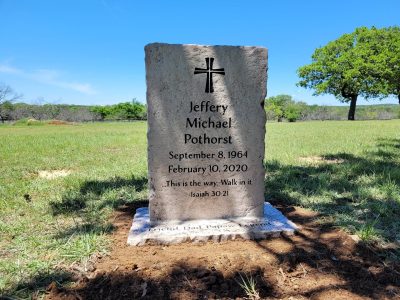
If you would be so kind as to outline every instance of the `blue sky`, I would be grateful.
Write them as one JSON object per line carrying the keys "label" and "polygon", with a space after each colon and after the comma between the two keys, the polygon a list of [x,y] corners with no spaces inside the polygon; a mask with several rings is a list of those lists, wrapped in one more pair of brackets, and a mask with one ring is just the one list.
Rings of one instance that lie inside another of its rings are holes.
{"label": "blue sky", "polygon": [[[132,1],[106,0],[32,1],[0,0],[0,82],[10,85],[15,91],[24,95],[22,101],[33,103],[110,104],[135,99],[145,103],[145,86],[144,47],[147,43],[156,42],[219,45],[254,45],[268,47],[269,53],[268,96],[284,93],[311,104],[338,105],[338,101],[332,96],[312,97],[312,92],[296,86],[297,78],[296,69],[309,62],[314,49],[360,26],[386,27],[399,24],[400,1],[320,1],[233,1]],[[396,99],[385,99],[382,103],[396,103]],[[361,99],[358,104],[367,103]],[[381,103],[377,100],[369,103]]]}

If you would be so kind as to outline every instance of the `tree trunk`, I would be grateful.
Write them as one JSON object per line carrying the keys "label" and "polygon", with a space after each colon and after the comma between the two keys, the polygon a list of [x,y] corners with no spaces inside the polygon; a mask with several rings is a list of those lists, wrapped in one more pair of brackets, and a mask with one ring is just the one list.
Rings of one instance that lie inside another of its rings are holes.
{"label": "tree trunk", "polygon": [[349,113],[348,114],[348,120],[355,120],[355,114],[356,108],[357,96],[359,95],[352,95],[351,97]]}
{"label": "tree trunk", "polygon": [[398,95],[399,105],[400,103],[400,92]]}

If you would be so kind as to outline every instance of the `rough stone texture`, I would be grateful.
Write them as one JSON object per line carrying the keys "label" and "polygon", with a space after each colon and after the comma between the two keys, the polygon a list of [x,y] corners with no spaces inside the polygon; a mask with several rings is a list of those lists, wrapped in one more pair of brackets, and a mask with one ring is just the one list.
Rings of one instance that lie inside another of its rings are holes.
{"label": "rough stone texture", "polygon": [[263,211],[264,217],[257,220],[253,218],[241,218],[209,220],[194,220],[181,222],[175,221],[162,222],[155,225],[150,224],[149,211],[147,207],[137,209],[128,238],[128,244],[135,246],[143,245],[149,242],[161,244],[173,244],[187,241],[196,242],[206,241],[210,240],[214,241],[233,240],[237,238],[250,239],[262,239],[271,236],[278,235],[283,232],[287,234],[292,234],[298,227],[285,217],[282,213],[266,201],[263,206]]}
{"label": "rough stone texture", "polygon": [[[148,149],[150,220],[154,223],[171,220],[221,219],[236,217],[263,218],[264,188],[264,160],[265,114],[263,105],[266,94],[267,49],[258,47],[180,45],[160,44],[156,43],[145,46],[148,114]],[[193,74],[196,67],[206,69],[206,57],[214,58],[213,69],[224,69],[225,74],[212,74],[214,93],[205,93],[207,73]],[[194,128],[187,125],[187,117],[193,125],[194,118],[201,118],[202,121],[223,122],[229,128]],[[209,137],[222,137],[221,143],[209,144],[192,143],[192,138],[204,137],[204,133]],[[209,158],[179,159],[171,158],[171,154],[207,154]],[[194,105],[202,105],[214,105],[214,111],[191,111]],[[247,157],[228,157],[228,151],[247,151]],[[174,172],[172,168],[197,168],[198,172]],[[224,165],[233,165],[234,171],[224,172]],[[219,172],[210,172],[211,165],[218,165]],[[190,137],[185,144],[185,134],[189,133]],[[224,158],[217,157],[220,150]],[[206,186],[206,182],[211,182],[212,187]],[[229,181],[232,185],[225,185]]]}

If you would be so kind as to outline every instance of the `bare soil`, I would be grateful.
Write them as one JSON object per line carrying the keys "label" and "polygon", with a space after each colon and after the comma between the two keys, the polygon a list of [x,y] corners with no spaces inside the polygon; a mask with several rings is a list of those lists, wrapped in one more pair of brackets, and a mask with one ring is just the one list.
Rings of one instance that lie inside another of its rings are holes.
{"label": "bare soil", "polygon": [[297,207],[278,207],[284,214],[302,228],[294,235],[255,241],[238,240],[215,243],[192,244],[188,243],[167,246],[159,245],[148,245],[140,247],[126,246],[126,240],[134,212],[138,205],[122,207],[116,214],[114,224],[116,229],[113,235],[113,247],[109,256],[100,257],[90,272],[81,277],[70,287],[61,287],[54,283],[49,286],[46,299],[219,299],[248,299],[248,296],[240,286],[241,278],[254,278],[257,283],[257,290],[261,299],[400,299],[400,265],[384,263],[379,248],[359,244],[347,234],[327,224],[321,225],[317,214]]}
{"label": "bare soil", "polygon": [[52,121],[48,121],[47,124],[52,125],[73,125],[73,123],[65,121],[59,120],[50,120]]}

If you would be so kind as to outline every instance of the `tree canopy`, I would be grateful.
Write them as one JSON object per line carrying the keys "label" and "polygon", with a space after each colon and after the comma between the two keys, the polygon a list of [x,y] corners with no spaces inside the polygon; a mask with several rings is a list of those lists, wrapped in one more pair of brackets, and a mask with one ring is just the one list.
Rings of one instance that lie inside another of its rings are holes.
{"label": "tree canopy", "polygon": [[147,118],[146,106],[137,101],[133,98],[132,102],[127,102],[119,103],[114,105],[100,106],[96,106],[92,108],[92,112],[97,113],[100,117],[101,120],[143,120]]}
{"label": "tree canopy", "polygon": [[397,97],[400,105],[400,28],[396,26],[396,27],[383,28],[381,31],[381,38],[376,42],[377,54],[376,62],[375,66],[374,75],[377,79],[382,81],[382,83],[385,89],[382,93],[386,96],[390,96],[392,95]]}
{"label": "tree canopy", "polygon": [[[393,48],[397,47],[398,41],[392,45],[393,40],[398,39],[398,27],[382,29],[361,27],[356,29],[353,33],[345,34],[324,46],[316,49],[313,54],[311,64],[306,65],[298,69],[298,74],[300,78],[298,85],[302,87],[309,88],[314,90],[314,95],[331,94],[335,96],[341,102],[350,102],[350,107],[348,117],[349,120],[354,120],[356,105],[358,96],[362,96],[367,99],[372,98],[382,98],[391,93],[397,92],[397,87],[393,88],[396,82],[396,74],[398,70],[398,65],[399,55],[394,53]],[[385,70],[390,65],[392,65],[391,69]]]}
{"label": "tree canopy", "polygon": [[281,94],[281,95],[274,96],[267,98],[265,104],[265,108],[268,114],[270,119],[275,119],[279,122],[286,118],[289,122],[294,122],[300,118],[301,113],[307,105],[306,103],[302,102],[295,102],[290,95]]}

